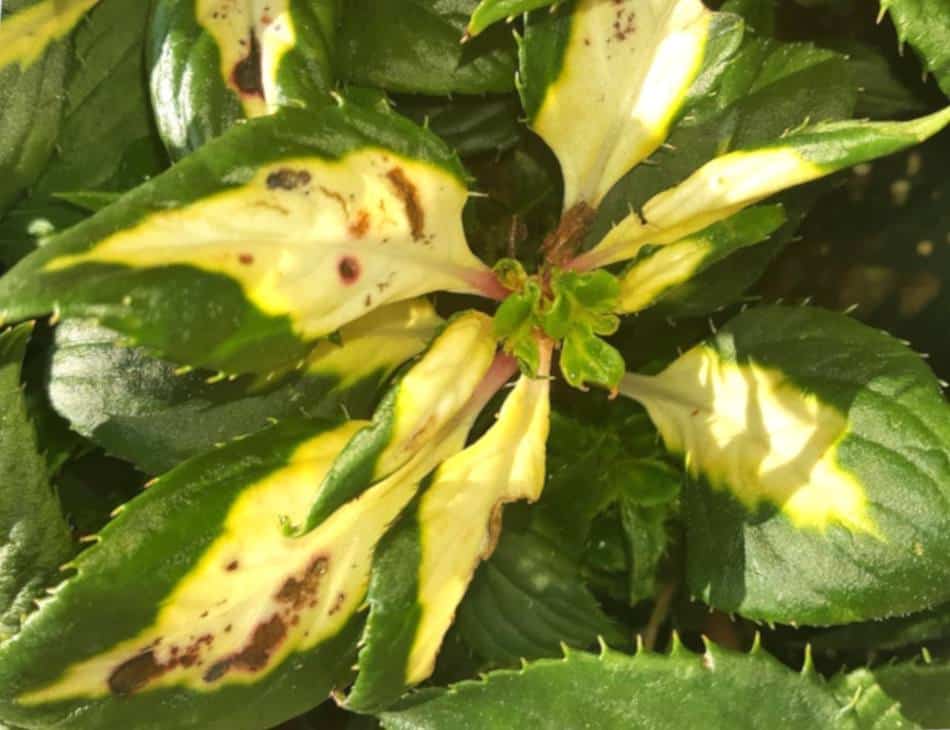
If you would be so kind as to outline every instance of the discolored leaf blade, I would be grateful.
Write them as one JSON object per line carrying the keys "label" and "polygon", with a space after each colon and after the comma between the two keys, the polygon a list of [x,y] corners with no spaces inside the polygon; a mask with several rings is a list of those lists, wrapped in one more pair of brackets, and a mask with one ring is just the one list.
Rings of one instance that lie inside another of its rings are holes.
{"label": "discolored leaf blade", "polygon": [[264,429],[275,421],[298,416],[333,418],[345,413],[357,418],[368,414],[381,384],[400,364],[422,351],[441,323],[430,304],[420,299],[382,307],[341,330],[341,344],[324,341],[308,355],[302,368],[268,385],[247,377],[235,382],[216,380],[207,372],[180,373],[173,364],[153,358],[141,348],[123,347],[115,333],[84,321],[70,320],[59,324],[50,363],[48,388],[53,408],[70,422],[72,428],[120,458],[130,461],[149,474],[159,474],[172,468],[180,462],[230,440]]}
{"label": "discolored leaf blade", "polygon": [[710,340],[686,353],[656,378],[628,375],[620,390],[645,404],[670,450],[683,456],[691,476],[684,496],[687,537],[687,578],[691,589],[714,607],[755,618],[789,623],[838,624],[905,613],[946,601],[948,580],[946,490],[950,484],[950,412],[934,375],[912,351],[884,334],[841,315],[810,308],[763,307],[738,316]]}
{"label": "discolored leaf blade", "polygon": [[[359,661],[359,675],[346,704],[360,712],[387,706],[409,686],[417,684],[432,674],[440,646],[479,563],[491,554],[499,537],[502,505],[517,500],[537,500],[544,483],[545,448],[549,416],[549,380],[522,376],[507,398],[493,426],[472,445],[447,459],[431,476],[417,502],[404,514],[383,549],[374,573],[369,595],[370,613]],[[543,366],[550,366],[549,354]]]}
{"label": "discolored leaf blade", "polygon": [[289,110],[242,125],[83,223],[51,239],[47,245],[23,261],[0,282],[0,312],[8,321],[55,311],[67,317],[90,317],[177,362],[235,372],[265,372],[291,366],[304,357],[316,340],[383,305],[435,290],[477,291],[491,273],[467,248],[460,217],[467,195],[457,158],[433,136],[398,116],[350,105],[309,112]]}
{"label": "discolored leaf blade", "polygon": [[735,20],[734,16],[716,16],[694,0],[626,0],[609,4],[593,0],[577,0],[563,4],[555,12],[539,11],[529,17],[521,52],[522,95],[530,124],[555,152],[563,170],[565,190],[564,211],[582,202],[596,208],[613,184],[661,145],[687,99],[689,89],[702,70],[707,41],[722,30],[713,26]]}
{"label": "discolored leaf blade", "polygon": [[240,120],[270,114],[282,107],[316,107],[330,103],[330,91],[336,78],[332,62],[335,48],[336,3],[331,0],[241,0],[232,3],[219,0],[162,0],[154,5],[149,44],[150,85],[159,128],[170,153],[176,160],[218,136]]}
{"label": "discolored leaf blade", "polygon": [[597,246],[574,263],[579,268],[602,266],[634,257],[644,246],[668,244],[724,219],[765,198],[782,190],[815,180],[847,167],[893,153],[928,139],[950,123],[950,107],[928,116],[908,122],[872,122],[850,121],[822,124],[791,133],[777,141],[754,148],[737,150],[716,158],[702,166],[681,183],[652,197],[640,211],[632,213],[611,230]]}
{"label": "discolored leaf blade", "polygon": [[0,717],[16,724],[41,725],[67,721],[75,728],[115,727],[130,724],[144,728],[256,728],[273,726],[320,703],[335,683],[346,678],[361,620],[355,616],[364,598],[374,545],[413,494],[420,477],[409,472],[397,474],[338,510],[322,527],[299,539],[285,531],[286,520],[302,520],[312,500],[314,489],[344,444],[365,422],[332,423],[296,421],[265,431],[180,465],[123,508],[118,517],[103,530],[98,543],[75,559],[75,575],[64,582],[17,636],[0,648]]}

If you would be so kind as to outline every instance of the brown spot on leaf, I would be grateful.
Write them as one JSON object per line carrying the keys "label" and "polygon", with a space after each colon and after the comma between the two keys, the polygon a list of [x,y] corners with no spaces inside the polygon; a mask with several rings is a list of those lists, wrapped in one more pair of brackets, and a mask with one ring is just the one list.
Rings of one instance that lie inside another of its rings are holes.
{"label": "brown spot on leaf", "polygon": [[337,613],[342,607],[346,599],[346,595],[343,591],[337,594],[337,595],[333,603],[328,612],[328,615],[331,616]]}
{"label": "brown spot on leaf", "polygon": [[243,265],[250,265],[254,263],[254,258],[252,254],[248,253],[241,253],[238,257],[239,262]]}
{"label": "brown spot on leaf", "polygon": [[316,596],[322,576],[326,574],[328,565],[328,558],[321,556],[312,561],[302,576],[288,578],[278,592],[275,598],[279,602],[289,605],[295,609],[301,609]]}
{"label": "brown spot on leaf", "polygon": [[208,683],[214,682],[221,678],[227,673],[230,668],[232,663],[232,659],[224,659],[213,664],[203,675],[203,680]]}
{"label": "brown spot on leaf", "polygon": [[239,567],[239,560],[233,560],[224,568],[228,572],[232,572],[236,571]]}
{"label": "brown spot on leaf", "polygon": [[370,218],[369,213],[365,210],[360,210],[357,214],[356,219],[350,223],[348,231],[354,238],[363,238],[369,230],[370,222]]}
{"label": "brown spot on leaf", "polygon": [[351,285],[359,279],[361,270],[358,260],[351,256],[343,256],[338,263],[338,272],[342,282],[346,285]]}
{"label": "brown spot on leaf", "polygon": [[287,168],[282,168],[269,174],[266,180],[267,188],[273,190],[293,190],[306,185],[311,181],[312,177],[310,173],[306,170],[294,170]]}
{"label": "brown spot on leaf", "polygon": [[403,203],[410,226],[413,239],[418,241],[424,236],[425,222],[425,214],[419,201],[417,187],[408,178],[402,168],[396,167],[387,172],[387,177],[395,188],[397,195]]}
{"label": "brown spot on leaf", "polygon": [[108,678],[108,684],[110,689],[114,694],[122,696],[129,695],[140,689],[167,671],[167,667],[160,664],[157,660],[153,651],[149,650],[119,665]]}
{"label": "brown spot on leaf", "polygon": [[250,41],[250,48],[247,56],[237,63],[232,71],[231,78],[233,84],[243,96],[264,98],[260,46],[255,33],[251,30]]}
{"label": "brown spot on leaf", "polygon": [[254,672],[263,669],[267,664],[273,651],[285,637],[287,632],[286,624],[280,616],[275,615],[265,622],[257,626],[248,645],[232,658],[234,667]]}

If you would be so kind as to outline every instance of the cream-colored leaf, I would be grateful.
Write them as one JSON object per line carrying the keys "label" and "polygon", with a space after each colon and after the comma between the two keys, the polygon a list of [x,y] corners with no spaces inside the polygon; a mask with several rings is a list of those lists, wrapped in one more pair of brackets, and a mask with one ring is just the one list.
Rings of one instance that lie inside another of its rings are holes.
{"label": "cream-colored leaf", "polygon": [[362,148],[334,161],[315,157],[281,161],[260,168],[247,183],[179,208],[156,211],[134,226],[102,240],[87,252],[51,259],[46,269],[55,271],[90,263],[110,263],[139,268],[185,265],[226,276],[240,284],[246,297],[267,315],[288,316],[300,338],[315,340],[383,305],[441,289],[462,292],[476,292],[478,279],[489,271],[468,249],[462,226],[462,212],[468,193],[457,177],[437,166],[398,156],[389,150]]}
{"label": "cream-colored leaf", "polygon": [[496,344],[491,317],[471,310],[453,319],[417,363],[412,366],[400,383],[392,407],[388,443],[376,462],[373,478],[382,478],[403,464],[421,448],[431,444],[434,436],[462,410],[486,380],[495,359]]}
{"label": "cream-colored leaf", "polygon": [[582,201],[595,208],[618,179],[661,146],[701,66],[712,15],[699,0],[580,0],[573,11],[569,38],[559,77],[549,86],[532,126],[555,152],[561,164],[565,183],[565,211]]}
{"label": "cream-colored leaf", "polygon": [[419,569],[419,603],[422,609],[420,621],[408,661],[406,676],[410,684],[418,683],[431,673],[444,636],[479,562],[492,553],[501,527],[501,508],[504,503],[523,499],[534,501],[540,496],[545,476],[545,451],[549,425],[549,380],[522,376],[506,400],[495,424],[475,443],[448,460],[438,469],[429,488],[421,499],[418,516],[421,539],[421,563]]}
{"label": "cream-colored leaf", "polygon": [[338,387],[346,389],[370,374],[390,371],[399,364],[408,360],[423,351],[443,323],[430,302],[422,297],[384,306],[340,329],[340,344],[326,340],[321,342],[308,357],[303,370],[311,374],[332,376],[340,378]]}
{"label": "cream-colored leaf", "polygon": [[777,147],[749,152],[735,152],[717,158],[704,165],[682,183],[651,198],[639,213],[632,213],[615,226],[596,247],[576,260],[575,267],[581,269],[596,268],[632,258],[646,245],[665,245],[687,237],[779,191],[827,175],[829,170],[807,160],[792,148]]}
{"label": "cream-colored leaf", "polygon": [[822,530],[837,524],[857,533],[876,535],[876,528],[869,515],[867,496],[857,478],[838,465],[837,450],[848,431],[848,421],[841,412],[793,384],[781,371],[751,362],[738,363],[724,358],[714,349],[702,344],[685,353],[658,376],[625,375],[619,392],[644,404],[669,450],[683,455],[690,474],[703,477],[715,488],[728,490],[751,511],[764,502],[776,506],[796,527]]}

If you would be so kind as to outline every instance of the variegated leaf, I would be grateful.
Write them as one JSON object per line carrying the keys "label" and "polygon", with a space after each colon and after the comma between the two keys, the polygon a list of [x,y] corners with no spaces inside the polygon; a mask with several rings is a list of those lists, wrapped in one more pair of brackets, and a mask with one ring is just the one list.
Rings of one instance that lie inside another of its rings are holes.
{"label": "variegated leaf", "polygon": [[614,227],[595,248],[576,259],[573,266],[580,269],[599,267],[634,257],[646,246],[669,244],[710,226],[779,191],[820,178],[847,167],[896,152],[928,139],[950,123],[949,107],[931,115],[907,122],[878,122],[844,121],[817,125],[794,132],[773,143],[750,149],[740,149],[718,157],[702,166],[681,183],[652,197],[639,211],[633,212]]}
{"label": "variegated leaf", "polygon": [[688,98],[690,88],[703,69],[707,46],[719,49],[710,39],[723,34],[735,36],[740,29],[736,16],[711,14],[699,0],[575,0],[563,3],[555,12],[538,11],[529,17],[521,53],[522,94],[531,126],[558,155],[564,178],[566,211],[581,203],[596,207],[616,181],[660,146]]}
{"label": "variegated leaf", "polygon": [[60,127],[68,62],[69,35],[85,14],[99,0],[9,0],[0,6],[0,212],[13,202],[19,193],[36,180],[50,156]]}
{"label": "variegated leaf", "polygon": [[151,70],[150,83],[160,131],[172,156],[179,158],[217,136],[239,120],[269,114],[284,106],[302,107],[327,103],[334,79],[332,64],[336,3],[329,0],[160,0],[155,3],[149,51]]}
{"label": "variegated leaf", "polygon": [[306,356],[315,341],[383,305],[440,289],[475,293],[495,279],[467,247],[460,217],[468,194],[458,160],[437,138],[396,115],[350,105],[313,111],[289,110],[243,124],[79,225],[52,238],[47,245],[22,261],[0,283],[0,315],[8,321],[55,311],[67,317],[91,317],[178,362],[236,372],[263,372],[289,366]]}
{"label": "variegated leaf", "polygon": [[151,357],[143,348],[122,347],[117,334],[83,320],[68,320],[57,327],[50,364],[48,391],[52,406],[77,431],[105,449],[109,454],[130,461],[147,474],[164,473],[185,459],[211,449],[215,445],[264,429],[275,420],[297,417],[367,416],[378,397],[380,385],[404,362],[423,351],[442,323],[429,301],[418,299],[384,306],[342,328],[337,342],[323,341],[307,356],[302,368],[271,382],[249,376],[234,382],[211,377],[208,372],[180,373],[174,364]]}
{"label": "variegated leaf", "polygon": [[711,266],[739,249],[756,244],[766,239],[784,223],[786,218],[781,205],[754,207],[741,212],[702,231],[669,245],[645,250],[626,270],[620,280],[620,311],[629,313],[640,311],[656,303],[671,289],[688,281]]}
{"label": "variegated leaf", "polygon": [[[359,662],[360,673],[346,704],[362,711],[383,707],[398,697],[407,686],[418,684],[432,673],[442,641],[480,561],[492,554],[501,528],[501,509],[504,503],[520,500],[536,501],[544,485],[545,448],[549,424],[548,379],[523,376],[505,402],[494,425],[472,445],[445,461],[427,481],[425,490],[405,514],[381,548],[369,591],[370,612]],[[550,368],[550,352],[545,353],[542,372]]]}
{"label": "variegated leaf", "polygon": [[371,424],[356,434],[343,451],[322,485],[307,521],[306,529],[312,529],[335,511],[339,505],[361,493],[375,483],[387,477],[421,453],[437,451],[444,430],[450,430],[473,401],[484,402],[486,393],[492,393],[510,374],[507,363],[495,360],[496,342],[490,317],[477,312],[467,312],[454,317],[422,356],[389,391],[377,408]]}
{"label": "variegated leaf", "polygon": [[944,506],[950,497],[950,411],[934,375],[914,353],[890,337],[839,314],[810,308],[764,307],[741,314],[707,342],[687,352],[656,377],[627,374],[620,391],[644,404],[670,450],[683,456],[691,479],[685,494],[688,579],[691,589],[714,607],[759,619],[816,624],[834,624],[907,613],[950,599],[950,515]]}
{"label": "variegated leaf", "polygon": [[282,520],[302,518],[312,500],[314,488],[350,435],[363,424],[357,420],[335,428],[312,423],[286,424],[181,465],[128,505],[102,533],[98,544],[79,556],[71,567],[76,571],[32,615],[21,632],[0,647],[0,717],[15,724],[48,726],[66,721],[74,728],[256,728],[272,726],[318,703],[346,672],[360,622],[355,616],[365,590],[374,543],[414,492],[414,485],[394,480],[341,509],[324,527],[301,540],[287,536]]}

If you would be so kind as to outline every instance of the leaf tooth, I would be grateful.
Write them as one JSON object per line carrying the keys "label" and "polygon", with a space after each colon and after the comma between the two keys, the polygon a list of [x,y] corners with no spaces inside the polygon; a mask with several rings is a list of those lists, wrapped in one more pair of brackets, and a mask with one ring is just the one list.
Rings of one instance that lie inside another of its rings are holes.
{"label": "leaf tooth", "polygon": [[676,657],[685,654],[689,654],[689,651],[682,642],[681,638],[677,630],[673,630],[671,637],[670,645],[671,647],[669,653],[671,657]]}
{"label": "leaf tooth", "polygon": [[805,644],[805,652],[803,664],[800,673],[802,677],[816,679],[818,676],[814,663],[812,647],[811,642]]}
{"label": "leaf tooth", "polygon": [[762,636],[760,631],[756,630],[754,635],[753,642],[752,646],[749,652],[749,654],[754,656],[763,653]]}

